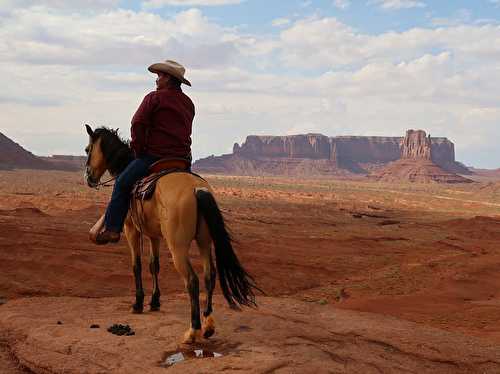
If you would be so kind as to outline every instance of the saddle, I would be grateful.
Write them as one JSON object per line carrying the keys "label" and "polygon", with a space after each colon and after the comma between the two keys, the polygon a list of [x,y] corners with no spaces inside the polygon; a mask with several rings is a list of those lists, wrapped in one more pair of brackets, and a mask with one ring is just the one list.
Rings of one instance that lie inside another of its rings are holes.
{"label": "saddle", "polygon": [[201,176],[191,171],[191,161],[181,158],[165,158],[159,160],[151,165],[149,168],[149,175],[135,183],[131,193],[133,198],[143,201],[148,200],[152,197],[158,180],[163,176],[171,173],[180,172],[189,173],[198,177],[204,180]]}

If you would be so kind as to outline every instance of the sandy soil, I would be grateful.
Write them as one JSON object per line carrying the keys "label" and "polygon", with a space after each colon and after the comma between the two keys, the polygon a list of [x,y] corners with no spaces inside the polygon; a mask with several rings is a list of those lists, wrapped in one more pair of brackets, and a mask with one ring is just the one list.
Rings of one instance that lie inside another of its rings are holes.
{"label": "sandy soil", "polygon": [[[487,350],[482,358],[493,366],[474,365],[466,367],[460,364],[460,354],[454,356],[441,348],[453,340],[464,356],[478,354],[467,349],[471,347],[500,347],[500,290],[500,183],[492,181],[465,186],[414,185],[342,181],[210,176],[209,180],[216,189],[221,207],[237,243],[236,247],[242,262],[267,292],[261,311],[243,312],[254,335],[250,343],[240,336],[236,337],[242,344],[260,344],[285,356],[284,365],[274,368],[287,372],[302,364],[280,348],[279,342],[291,338],[274,330],[269,334],[261,328],[267,308],[275,313],[280,308],[288,308],[292,320],[304,320],[306,306],[315,310],[314,321],[335,334],[335,315],[361,319],[352,324],[370,323],[370,327],[356,333],[366,340],[380,329],[398,328],[409,336],[418,335],[441,354],[438,359],[453,362],[446,372],[496,372],[496,355]],[[0,309],[0,372],[19,373],[10,351],[27,367],[42,373],[35,350],[45,346],[57,348],[57,339],[46,333],[41,341],[32,334],[34,320],[40,320],[38,328],[48,332],[47,322],[53,313],[46,305],[53,304],[80,314],[85,312],[82,303],[120,305],[104,320],[105,313],[96,306],[90,310],[101,313],[103,324],[119,323],[127,311],[125,300],[133,301],[133,283],[128,250],[124,241],[114,246],[98,247],[87,241],[87,231],[103,211],[110,193],[109,189],[94,191],[84,186],[80,173],[27,171],[0,172],[0,297],[9,300]],[[172,266],[168,250],[163,246],[161,264],[162,304],[174,314],[164,313],[164,322],[181,318],[183,284]],[[359,362],[366,352],[378,357],[368,345],[357,352],[337,353],[339,346],[306,331],[310,344],[299,344],[297,354],[314,355],[314,347],[325,343],[330,351],[341,356],[330,372],[356,372],[353,362]],[[390,362],[401,362],[402,368],[415,372],[429,357],[414,344],[409,351],[423,359],[419,364],[397,359],[398,342],[387,336],[385,343],[397,348],[384,351]],[[222,305],[216,312],[219,329],[216,337],[230,345],[234,336],[228,332],[237,321]],[[247,364],[266,359],[254,350],[249,357],[234,353],[234,366],[273,372],[269,367]],[[384,372],[398,372],[394,367],[384,366],[383,361],[370,361]],[[204,360],[207,369],[222,370],[223,366]],[[83,343],[88,336],[76,328],[76,335]],[[145,272],[145,287],[150,291],[150,276]],[[164,335],[171,350],[174,335]],[[193,259],[196,269],[201,268],[194,250]],[[283,329],[298,328],[291,320]],[[229,350],[224,362],[230,361],[233,353]],[[54,366],[49,372],[63,372],[61,368]],[[425,335],[427,331],[439,331],[432,337]],[[443,343],[439,334],[451,339]],[[27,319],[16,322],[20,314]],[[309,321],[312,332],[317,326]]]}

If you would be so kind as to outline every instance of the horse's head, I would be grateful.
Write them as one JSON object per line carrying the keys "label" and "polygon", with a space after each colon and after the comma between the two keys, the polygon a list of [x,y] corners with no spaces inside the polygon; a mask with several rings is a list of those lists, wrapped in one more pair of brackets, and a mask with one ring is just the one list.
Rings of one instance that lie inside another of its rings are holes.
{"label": "horse's head", "polygon": [[92,129],[89,125],[85,125],[87,132],[89,136],[89,142],[85,149],[87,155],[87,159],[85,167],[85,172],[84,176],[88,186],[93,187],[97,187],[100,179],[107,169],[106,163],[101,147],[101,143],[102,139]]}
{"label": "horse's head", "polygon": [[85,180],[88,185],[93,188],[97,187],[102,176],[107,171],[114,177],[120,174],[133,158],[132,152],[129,147],[128,143],[122,140],[118,135],[117,130],[112,130],[105,127],[98,128],[94,131],[89,125],[85,125],[89,138],[89,142],[85,149],[87,155],[87,159],[85,167]]}

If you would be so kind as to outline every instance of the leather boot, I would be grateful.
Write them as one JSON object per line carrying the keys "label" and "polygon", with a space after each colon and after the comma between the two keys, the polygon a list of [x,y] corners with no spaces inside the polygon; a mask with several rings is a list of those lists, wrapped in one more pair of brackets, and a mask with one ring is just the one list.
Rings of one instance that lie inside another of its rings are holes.
{"label": "leather boot", "polygon": [[118,232],[111,231],[107,230],[103,230],[105,231],[99,233],[96,237],[96,242],[97,244],[102,245],[110,243],[117,243],[120,239],[120,233]]}

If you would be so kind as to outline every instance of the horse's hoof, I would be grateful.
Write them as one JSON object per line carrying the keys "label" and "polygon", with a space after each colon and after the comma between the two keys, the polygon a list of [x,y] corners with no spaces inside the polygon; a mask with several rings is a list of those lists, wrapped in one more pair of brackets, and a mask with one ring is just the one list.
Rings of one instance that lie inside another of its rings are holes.
{"label": "horse's hoof", "polygon": [[143,307],[141,304],[140,306],[136,304],[135,303],[132,307],[132,312],[135,314],[142,314],[143,312]]}
{"label": "horse's hoof", "polygon": [[215,332],[215,322],[212,316],[208,316],[203,318],[203,324],[202,326],[203,336],[206,340],[207,339],[212,336]]}
{"label": "horse's hoof", "polygon": [[210,338],[215,332],[215,329],[205,329],[203,333],[203,337],[206,339]]}
{"label": "horse's hoof", "polygon": [[192,328],[190,328],[184,335],[182,342],[184,344],[194,344],[197,340],[201,340],[201,331],[200,329],[196,330]]}
{"label": "horse's hoof", "polygon": [[233,310],[234,311],[241,312],[242,310],[240,306],[233,302],[229,304],[229,308]]}
{"label": "horse's hoof", "polygon": [[150,310],[151,312],[160,311],[160,305],[150,305]]}

